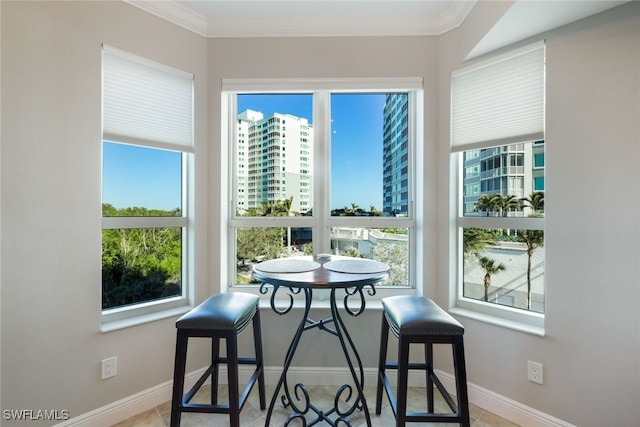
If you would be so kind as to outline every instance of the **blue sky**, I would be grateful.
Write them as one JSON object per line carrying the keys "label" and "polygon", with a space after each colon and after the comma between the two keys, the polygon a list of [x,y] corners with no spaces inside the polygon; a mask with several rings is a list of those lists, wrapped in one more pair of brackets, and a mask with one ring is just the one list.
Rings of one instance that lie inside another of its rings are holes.
{"label": "blue sky", "polygon": [[103,146],[103,203],[109,203],[117,208],[134,207],[143,207],[151,209],[171,210],[181,206],[181,154],[177,152],[153,149],[122,144],[106,143]]}
{"label": "blue sky", "polygon": [[[382,131],[384,94],[334,94],[332,98],[331,173],[331,209],[349,207],[353,203],[366,210],[373,206],[382,211]],[[181,164],[180,153],[113,143],[105,143],[103,149],[104,164],[103,171],[103,203],[109,203],[117,208],[134,207],[168,210],[181,206],[181,190],[180,186]],[[266,116],[276,112],[307,118],[312,124],[312,95],[239,95],[238,100],[238,112],[250,109],[261,112]]]}

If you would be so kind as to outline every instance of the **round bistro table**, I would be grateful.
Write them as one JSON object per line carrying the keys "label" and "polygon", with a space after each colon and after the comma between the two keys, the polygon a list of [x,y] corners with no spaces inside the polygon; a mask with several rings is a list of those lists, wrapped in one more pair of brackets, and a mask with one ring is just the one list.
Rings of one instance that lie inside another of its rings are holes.
{"label": "round bistro table", "polygon": [[[342,319],[338,307],[338,300],[343,296],[341,305],[346,313],[354,317],[363,313],[366,305],[365,294],[375,295],[375,284],[385,279],[388,275],[388,265],[372,260],[331,255],[291,257],[267,261],[256,265],[253,270],[253,277],[262,283],[259,291],[264,295],[271,291],[270,303],[273,311],[282,316],[290,312],[294,305],[294,295],[303,294],[305,302],[303,315],[286,353],[282,372],[269,406],[265,426],[270,426],[270,420],[278,397],[282,391],[281,400],[285,408],[290,407],[292,412],[284,423],[285,427],[295,420],[305,419],[303,425],[311,426],[324,421],[333,426],[343,425],[350,426],[349,418],[357,409],[363,411],[367,422],[367,426],[371,426],[370,416],[363,391],[364,379],[364,372],[360,356]],[[354,391],[351,384],[342,384],[336,393],[333,407],[326,410],[319,408],[310,401],[310,396],[304,384],[298,382],[292,389],[287,382],[287,373],[303,333],[316,328],[337,337],[348,366],[356,390]],[[315,321],[308,316],[312,306],[314,290],[330,290],[329,302],[331,317]],[[276,302],[276,296],[281,288],[287,289],[288,303]],[[345,291],[338,295],[337,290]]]}

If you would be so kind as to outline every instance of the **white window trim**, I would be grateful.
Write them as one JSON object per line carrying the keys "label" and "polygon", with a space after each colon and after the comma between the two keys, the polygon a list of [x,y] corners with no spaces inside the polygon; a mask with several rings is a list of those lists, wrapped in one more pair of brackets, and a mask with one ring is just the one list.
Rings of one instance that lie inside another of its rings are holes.
{"label": "white window trim", "polygon": [[[331,93],[359,93],[407,91],[409,95],[409,118],[416,123],[409,123],[411,147],[409,157],[413,176],[410,180],[410,210],[414,216],[410,219],[392,218],[393,224],[398,227],[411,226],[409,254],[414,254],[409,271],[409,280],[414,286],[377,287],[375,296],[367,297],[375,305],[385,296],[422,293],[423,264],[420,260],[424,229],[422,225],[422,193],[415,188],[415,183],[423,181],[423,164],[415,160],[423,158],[423,78],[329,78],[325,79],[222,79],[221,108],[222,116],[221,141],[228,141],[221,145],[221,156],[220,169],[222,177],[231,177],[235,153],[231,149],[234,145],[236,127],[235,123],[236,93],[312,93],[320,108],[314,108],[313,124],[323,123],[328,127],[331,121],[323,119],[329,114]],[[314,185],[314,212],[324,212],[313,217],[278,217],[242,218],[241,223],[253,226],[269,226],[275,223],[287,227],[311,227],[314,238],[314,253],[330,252],[330,239],[328,231],[319,229],[322,220],[327,227],[368,223],[371,227],[388,226],[390,219],[374,218],[332,218],[329,214],[328,199],[319,186]],[[221,291],[238,291],[254,293],[266,301],[270,296],[260,294],[259,285],[233,286],[236,260],[232,256],[235,252],[235,240],[231,234],[231,228],[240,222],[230,216],[233,209],[234,179],[228,179],[228,185],[222,188],[220,208],[220,242],[221,264],[220,275]],[[330,154],[328,144],[314,144],[314,161]],[[314,129],[314,139],[319,140],[330,134],[330,130],[317,125]],[[316,175],[321,169],[315,164],[313,169]],[[327,297],[318,292],[320,301]]]}
{"label": "white window trim", "polygon": [[[194,233],[193,228],[194,184],[194,74],[108,46],[102,45],[102,103],[103,145],[107,142],[127,144],[155,149],[171,150],[181,154],[181,196],[181,217],[102,217],[102,229],[173,227],[182,229],[181,296],[129,305],[101,311],[101,330],[105,332],[176,315],[193,307],[194,284],[193,275]],[[132,85],[140,90],[131,90]]]}
{"label": "white window trim", "polygon": [[182,216],[178,217],[102,217],[102,229],[137,228],[176,227],[182,228],[182,283],[180,296],[103,310],[101,314],[101,332],[107,332],[154,321],[182,314],[194,307],[193,297],[194,293],[193,264],[194,243],[192,226],[193,222],[191,215],[194,197],[193,192],[193,170],[194,157],[193,153],[182,152]]}
{"label": "white window trim", "polygon": [[451,155],[452,187],[449,194],[455,195],[457,201],[451,224],[450,235],[450,241],[455,243],[452,246],[450,276],[450,313],[480,321],[539,336],[545,336],[545,314],[500,305],[493,303],[463,297],[463,279],[464,281],[462,246],[462,229],[470,227],[477,228],[499,228],[544,230],[544,218],[506,217],[466,217],[462,215],[463,209],[463,201],[461,196],[464,169],[463,162],[463,154],[455,151]]}
{"label": "white window trim", "polygon": [[451,73],[450,172],[450,195],[456,199],[452,204],[450,235],[451,248],[450,257],[450,296],[449,300],[451,312],[482,321],[538,335],[544,335],[544,314],[499,305],[462,297],[463,278],[462,227],[495,228],[544,229],[544,218],[463,217],[464,198],[463,155],[464,151],[544,140],[545,97],[545,44],[542,40],[512,51],[477,62]]}

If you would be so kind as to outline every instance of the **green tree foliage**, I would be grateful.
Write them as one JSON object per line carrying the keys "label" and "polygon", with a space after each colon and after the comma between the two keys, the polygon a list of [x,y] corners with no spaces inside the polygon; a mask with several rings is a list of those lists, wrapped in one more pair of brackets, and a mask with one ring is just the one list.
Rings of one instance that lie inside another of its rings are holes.
{"label": "green tree foliage", "polygon": [[344,255],[346,256],[353,257],[359,257],[359,251],[357,247],[351,246],[344,251]]}
{"label": "green tree foliage", "polygon": [[507,217],[509,212],[514,211],[519,211],[521,208],[521,199],[520,199],[513,195],[509,195],[501,198],[500,203],[500,209],[503,217]]}
{"label": "green tree foliage", "polygon": [[273,201],[262,202],[261,210],[255,212],[256,216],[289,216],[290,211],[293,200],[293,196],[288,199]]}
{"label": "green tree foliage", "polygon": [[388,264],[390,266],[389,277],[385,282],[385,284],[392,285],[408,285],[408,279],[407,275],[408,267],[408,253],[407,242],[401,243],[379,243],[372,248],[371,253],[371,258],[378,261]]}
{"label": "green tree foliage", "polygon": [[463,231],[463,254],[466,261],[469,257],[478,256],[489,246],[494,246],[496,243],[496,236],[488,230],[476,228],[465,228]]}
{"label": "green tree foliage", "polygon": [[110,204],[102,203],[102,217],[154,217],[177,216],[181,216],[181,208],[176,208],[168,211],[164,210],[152,209],[151,210],[141,207],[116,208]]}
{"label": "green tree foliage", "polygon": [[479,198],[474,210],[481,212],[485,212],[486,216],[490,216],[496,212],[499,212],[502,204],[502,197],[498,194],[489,195],[487,194],[482,194]]}
{"label": "green tree foliage", "polygon": [[544,192],[540,191],[532,192],[529,197],[524,198],[520,199],[524,207],[530,207],[533,211],[534,215],[544,212]]}
{"label": "green tree foliage", "polygon": [[[102,308],[106,309],[179,295],[181,291],[182,241],[180,227],[155,228],[104,229],[102,239]],[[180,209],[168,211],[147,210],[143,208],[131,208],[117,209],[110,205],[103,203],[103,216],[172,216],[179,215]]]}
{"label": "green tree foliage", "polygon": [[286,228],[280,227],[274,227],[270,228],[262,227],[254,227],[250,228],[242,228],[237,230],[237,261],[244,265],[246,261],[256,260],[261,258],[268,259],[273,259],[285,253]]}
{"label": "green tree foliage", "polygon": [[312,255],[313,251],[313,247],[312,243],[308,242],[303,244],[302,247],[304,255]]}
{"label": "green tree foliage", "polygon": [[513,195],[509,195],[504,197],[499,194],[482,194],[479,198],[474,210],[480,212],[485,212],[486,216],[508,216],[508,213],[512,211],[517,211],[521,209],[522,205],[522,200]]}
{"label": "green tree foliage", "polygon": [[[282,227],[253,227],[249,228],[238,228],[236,239],[237,245],[236,252],[238,264],[245,266],[245,262],[262,258],[267,259],[274,259],[284,253],[286,245],[287,229]],[[264,202],[260,209],[251,209],[246,212],[244,216],[289,216],[293,198],[281,200]]]}
{"label": "green tree foliage", "polygon": [[383,216],[383,212],[376,209],[374,205],[370,205],[369,211],[366,211],[358,206],[357,204],[351,202],[351,207],[344,206],[344,208],[334,209],[330,212],[332,216]]}
{"label": "green tree foliage", "polygon": [[406,228],[385,228],[381,230],[385,233],[392,234],[398,234],[407,235],[409,230]]}

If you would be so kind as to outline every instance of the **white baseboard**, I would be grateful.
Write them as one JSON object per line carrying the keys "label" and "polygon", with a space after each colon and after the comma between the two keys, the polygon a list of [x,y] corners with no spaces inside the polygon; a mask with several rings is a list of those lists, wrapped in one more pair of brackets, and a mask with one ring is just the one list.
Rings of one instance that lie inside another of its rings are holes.
{"label": "white baseboard", "polygon": [[[70,419],[57,425],[59,427],[109,427],[117,423],[144,412],[170,400],[172,395],[172,387],[173,381],[171,380],[163,383],[122,399],[76,417]],[[198,378],[205,372],[206,368],[203,368],[189,373],[185,377],[185,387],[188,388],[194,385]]]}
{"label": "white baseboard", "polygon": [[[141,413],[170,400],[172,390],[172,380],[161,384],[68,420],[58,425],[60,427],[107,427]],[[568,423],[472,383],[467,384],[470,403],[524,427],[532,426],[539,427],[575,427]],[[347,368],[308,368],[298,367],[289,369],[289,383],[303,382],[307,385],[341,385],[350,374]],[[265,382],[270,385],[275,385],[279,378],[281,367],[265,367]],[[437,375],[447,390],[455,390],[454,377],[448,373],[437,371]],[[368,368],[364,370],[366,387],[375,386],[377,380],[377,368]],[[187,388],[191,387],[204,372],[206,367],[187,374],[185,382]],[[409,373],[409,386],[420,387],[424,386],[424,377],[417,373]],[[250,367],[241,366],[240,378],[245,384],[250,375]],[[221,371],[220,380],[226,382],[226,373]],[[389,374],[390,381],[395,382],[394,374],[391,370]]]}
{"label": "white baseboard", "polygon": [[[523,404],[515,401],[472,383],[467,383],[468,394],[470,403],[519,425],[525,427],[576,427],[571,424]],[[453,375],[441,371],[435,370],[437,375],[447,390],[455,390],[455,380]]]}

